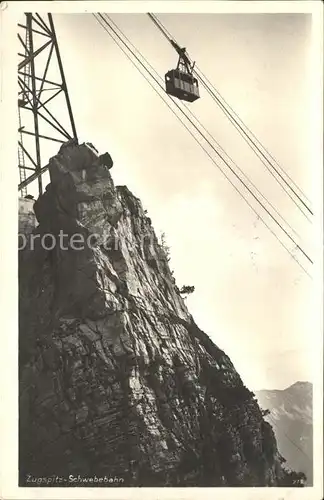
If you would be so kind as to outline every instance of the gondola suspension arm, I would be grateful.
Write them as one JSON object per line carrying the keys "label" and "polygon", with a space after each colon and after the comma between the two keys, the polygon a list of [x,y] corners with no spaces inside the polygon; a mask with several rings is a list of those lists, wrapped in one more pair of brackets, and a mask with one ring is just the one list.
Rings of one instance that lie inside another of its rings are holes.
{"label": "gondola suspension arm", "polygon": [[179,62],[181,59],[185,65],[187,69],[188,73],[192,74],[193,69],[196,62],[192,62],[186,52],[186,48],[185,47],[181,48],[176,41],[172,39],[166,31],[160,24],[153,14],[149,13],[147,14],[152,21],[158,28],[164,36],[176,51],[178,53],[179,57]]}

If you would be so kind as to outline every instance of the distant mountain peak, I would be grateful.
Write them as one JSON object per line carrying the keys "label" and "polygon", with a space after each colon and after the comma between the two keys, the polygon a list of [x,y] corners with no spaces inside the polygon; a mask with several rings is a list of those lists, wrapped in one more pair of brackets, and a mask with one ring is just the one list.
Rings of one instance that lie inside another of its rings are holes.
{"label": "distant mountain peak", "polygon": [[287,388],[287,389],[294,388],[301,388],[299,389],[308,388],[312,388],[312,383],[308,381],[298,381],[296,382]]}
{"label": "distant mountain peak", "polygon": [[313,385],[308,381],[297,381],[285,389],[277,390],[266,390],[256,391],[257,398],[262,408],[270,410],[270,414],[265,417],[273,427],[277,439],[279,452],[284,456],[287,461],[287,465],[293,469],[304,472],[307,477],[307,485],[312,485],[313,479],[312,463],[313,449],[313,428],[312,399]]}

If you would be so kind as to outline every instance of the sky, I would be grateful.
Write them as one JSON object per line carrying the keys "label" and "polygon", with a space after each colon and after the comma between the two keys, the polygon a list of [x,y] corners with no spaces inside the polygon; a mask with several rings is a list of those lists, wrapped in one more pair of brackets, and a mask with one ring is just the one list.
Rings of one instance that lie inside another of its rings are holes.
{"label": "sky", "polygon": [[[197,323],[230,357],[246,385],[252,390],[285,388],[298,380],[312,380],[314,345],[312,341],[312,281],[235,190],[103,29],[91,14],[53,14],[79,140],[92,142],[101,153],[108,150],[114,161],[112,173],[115,184],[126,184],[141,200],[158,234],[164,232],[171,251],[171,265],[179,287],[186,284],[195,286],[195,292],[187,298],[187,304]],[[310,167],[311,147],[310,82],[311,16],[301,14],[158,14],[159,18],[173,36],[187,49],[190,56],[231,106],[312,202],[316,180]],[[308,253],[312,253],[312,225],[300,212],[249,148],[212,99],[201,88],[201,98],[189,106],[201,122],[300,236],[300,242]],[[112,14],[111,18],[162,76],[178,62],[175,51],[145,14]],[[309,264],[249,196],[248,200],[309,272]]]}

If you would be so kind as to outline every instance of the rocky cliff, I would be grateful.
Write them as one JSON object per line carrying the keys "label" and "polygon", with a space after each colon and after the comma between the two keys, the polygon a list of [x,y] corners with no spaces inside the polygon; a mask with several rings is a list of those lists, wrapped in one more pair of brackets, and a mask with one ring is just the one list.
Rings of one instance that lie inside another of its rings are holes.
{"label": "rocky cliff", "polygon": [[[26,247],[19,252],[20,310],[19,364],[20,370],[20,485],[30,485],[31,478],[41,478],[39,485],[54,474],[63,480],[55,486],[83,486],[83,478],[114,477],[113,486],[274,486],[284,483],[286,477],[272,428],[264,419],[254,395],[244,386],[229,357],[198,328],[178,291],[163,249],[157,240],[150,220],[145,214],[140,201],[125,187],[115,187],[109,171],[113,163],[108,154],[99,156],[92,145],[62,145],[58,155],[50,160],[49,169],[51,181],[45,192],[34,204],[38,225],[27,237]],[[79,480],[70,484],[71,475]]]}

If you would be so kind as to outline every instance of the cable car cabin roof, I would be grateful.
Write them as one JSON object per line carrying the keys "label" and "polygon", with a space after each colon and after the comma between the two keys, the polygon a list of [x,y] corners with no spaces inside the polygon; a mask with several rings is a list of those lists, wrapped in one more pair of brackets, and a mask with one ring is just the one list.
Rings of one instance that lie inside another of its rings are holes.
{"label": "cable car cabin roof", "polygon": [[165,76],[166,90],[167,94],[171,95],[185,101],[192,102],[196,100],[200,97],[199,94],[198,80],[192,75],[188,73],[182,71],[176,70],[170,70]]}

